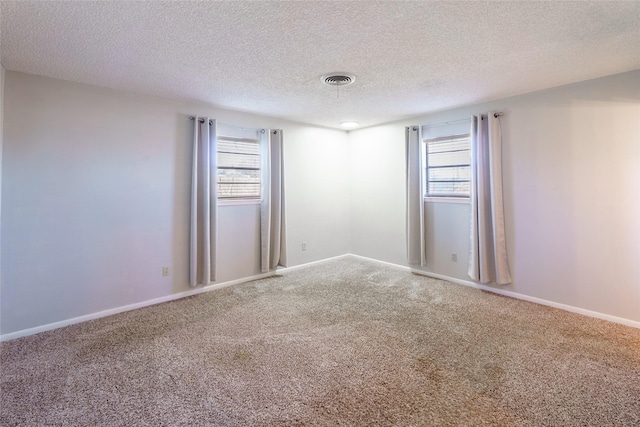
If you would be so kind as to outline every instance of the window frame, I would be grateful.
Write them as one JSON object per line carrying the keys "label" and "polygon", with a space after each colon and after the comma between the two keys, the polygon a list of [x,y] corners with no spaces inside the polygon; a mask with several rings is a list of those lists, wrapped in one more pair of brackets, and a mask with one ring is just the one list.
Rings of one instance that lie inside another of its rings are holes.
{"label": "window frame", "polygon": [[[253,205],[260,204],[262,199],[262,158],[261,141],[259,137],[254,138],[230,136],[228,135],[217,135],[217,140],[216,157],[220,153],[219,146],[219,141],[232,142],[240,142],[255,143],[257,147],[258,167],[256,168],[249,168],[246,170],[254,170],[258,171],[259,180],[258,184],[260,189],[257,196],[248,196],[220,197],[220,191],[218,186],[217,201],[218,206],[241,205]],[[219,167],[219,159],[217,159],[216,166],[216,186],[220,185],[219,181],[219,170],[232,169],[232,168]]]}
{"label": "window frame", "polygon": [[[429,159],[428,144],[433,142],[448,141],[459,139],[467,139],[468,144],[469,155],[471,150],[471,136],[469,132],[453,134],[432,138],[422,138],[423,161],[424,159],[423,171],[424,175],[423,182],[424,189],[423,196],[424,201],[429,202],[466,203],[470,203],[470,193],[465,195],[445,194],[446,195],[433,194],[429,192]],[[471,156],[469,156],[469,167],[471,171]],[[468,181],[471,182],[471,177]]]}

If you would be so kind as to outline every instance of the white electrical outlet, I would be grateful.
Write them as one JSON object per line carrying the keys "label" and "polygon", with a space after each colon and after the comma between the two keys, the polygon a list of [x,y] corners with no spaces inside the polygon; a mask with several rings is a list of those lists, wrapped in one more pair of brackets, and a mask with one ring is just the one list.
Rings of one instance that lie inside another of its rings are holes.
{"label": "white electrical outlet", "polygon": [[169,276],[170,272],[169,270],[169,266],[163,266],[162,269],[162,276]]}
{"label": "white electrical outlet", "polygon": [[306,242],[302,242],[302,251],[306,251],[307,247],[307,243]]}
{"label": "white electrical outlet", "polygon": [[457,253],[453,253],[451,256],[452,263],[453,262],[457,262]]}

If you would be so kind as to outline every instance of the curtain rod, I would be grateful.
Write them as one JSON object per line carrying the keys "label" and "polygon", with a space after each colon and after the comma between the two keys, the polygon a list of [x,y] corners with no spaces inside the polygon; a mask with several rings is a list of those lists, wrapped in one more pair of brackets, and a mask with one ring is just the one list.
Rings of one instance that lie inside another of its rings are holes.
{"label": "curtain rod", "polygon": [[231,127],[242,130],[258,131],[262,133],[264,133],[266,129],[249,128],[241,126],[233,125],[225,123],[219,122],[220,125]]}
{"label": "curtain rod", "polygon": [[[265,129],[248,128],[240,126],[223,123],[218,123],[225,126],[232,127],[243,130],[249,130],[258,131],[261,133],[265,133]],[[189,120],[194,120],[196,116],[189,116]],[[204,123],[204,119],[199,119],[199,123]],[[210,126],[213,122],[213,120],[210,120],[209,122]]]}
{"label": "curtain rod", "polygon": [[466,119],[461,119],[457,120],[444,122],[433,124],[428,124],[422,126],[424,127],[436,127],[440,126],[449,125],[460,123],[467,121],[471,121],[471,118],[464,118]]}
{"label": "curtain rod", "polygon": [[[189,120],[195,120],[195,116],[189,116]],[[204,118],[200,118],[199,121],[200,123],[204,123]],[[209,120],[209,125],[212,125],[213,124],[213,120]]]}
{"label": "curtain rod", "polygon": [[[444,122],[432,124],[427,124],[421,126],[425,127],[435,127],[439,126],[450,125],[460,123],[467,121],[471,121],[471,118],[466,118],[462,119]],[[503,115],[503,113],[501,112],[497,112],[493,114],[496,118]],[[485,115],[481,115],[486,117],[486,113]]]}

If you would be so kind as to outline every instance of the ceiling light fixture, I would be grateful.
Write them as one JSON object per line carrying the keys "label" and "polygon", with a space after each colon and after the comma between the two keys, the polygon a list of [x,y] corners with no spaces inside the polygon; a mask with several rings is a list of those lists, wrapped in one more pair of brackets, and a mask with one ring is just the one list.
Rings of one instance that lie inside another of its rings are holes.
{"label": "ceiling light fixture", "polygon": [[352,121],[344,121],[346,122],[341,122],[341,127],[345,128],[346,129],[353,129],[358,127],[359,126],[358,122]]}

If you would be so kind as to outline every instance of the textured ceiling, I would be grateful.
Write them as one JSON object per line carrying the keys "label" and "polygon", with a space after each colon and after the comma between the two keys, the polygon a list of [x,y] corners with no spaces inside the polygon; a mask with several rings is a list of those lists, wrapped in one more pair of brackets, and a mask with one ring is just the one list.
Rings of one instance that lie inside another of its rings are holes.
{"label": "textured ceiling", "polygon": [[[285,1],[177,2],[152,1],[104,2],[26,2],[0,1],[0,60],[6,69],[148,94],[205,101],[216,106],[336,128],[341,121],[354,120],[366,126],[640,68],[640,2],[507,2]],[[356,74],[357,82],[338,91],[322,84],[319,77],[334,70]]]}

